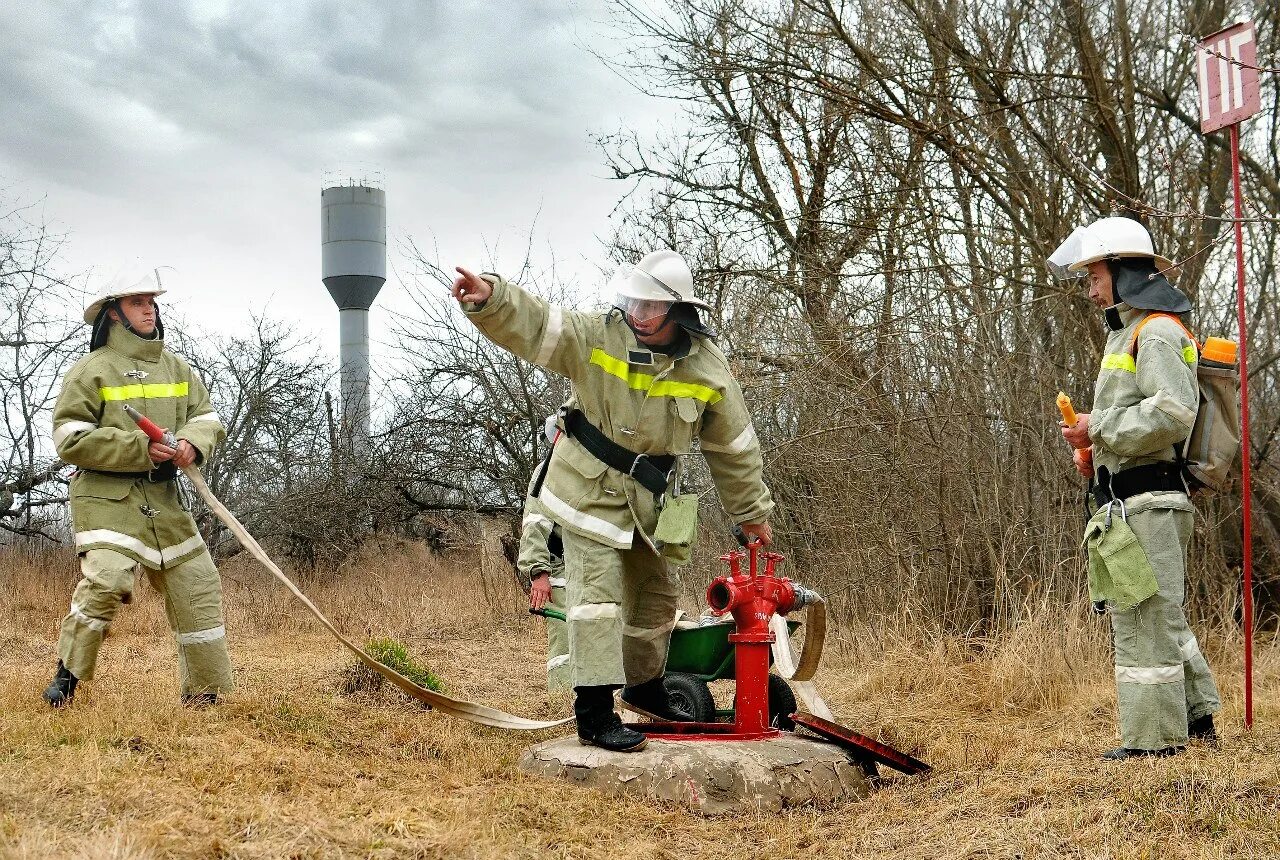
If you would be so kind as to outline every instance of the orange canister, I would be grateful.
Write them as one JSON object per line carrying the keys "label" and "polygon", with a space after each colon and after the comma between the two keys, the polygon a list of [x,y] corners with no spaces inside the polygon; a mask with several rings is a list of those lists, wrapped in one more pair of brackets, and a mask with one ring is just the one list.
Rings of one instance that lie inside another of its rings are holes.
{"label": "orange canister", "polygon": [[1234,365],[1237,360],[1237,343],[1231,340],[1217,337],[1208,337],[1202,347],[1201,354],[1202,359],[1228,365]]}

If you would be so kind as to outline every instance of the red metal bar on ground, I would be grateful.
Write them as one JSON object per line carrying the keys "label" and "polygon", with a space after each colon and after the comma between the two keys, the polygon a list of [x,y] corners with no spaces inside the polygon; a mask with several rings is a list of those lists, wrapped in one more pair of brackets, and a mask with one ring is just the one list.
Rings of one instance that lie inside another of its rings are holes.
{"label": "red metal bar on ground", "polygon": [[1243,598],[1245,698],[1245,726],[1251,729],[1253,722],[1253,659],[1252,536],[1251,511],[1251,463],[1250,424],[1248,403],[1247,326],[1245,299],[1245,281],[1246,275],[1243,240],[1243,212],[1239,152],[1239,122],[1229,127],[1235,219],[1234,224],[1236,252],[1239,341],[1238,353],[1241,385],[1242,495],[1243,539]]}
{"label": "red metal bar on ground", "polygon": [[928,773],[932,768],[928,764],[894,748],[847,728],[807,713],[800,712],[792,715],[792,719],[799,725],[849,750],[861,759],[874,761],[888,766],[907,774]]}

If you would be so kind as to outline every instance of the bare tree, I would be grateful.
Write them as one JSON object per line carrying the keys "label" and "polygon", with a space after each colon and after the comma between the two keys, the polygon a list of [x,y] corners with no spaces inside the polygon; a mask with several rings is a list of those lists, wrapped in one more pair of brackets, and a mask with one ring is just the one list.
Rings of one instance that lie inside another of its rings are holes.
{"label": "bare tree", "polygon": [[[719,309],[725,344],[741,367],[761,435],[771,447],[769,474],[794,553],[849,613],[892,607],[957,627],[1008,625],[1043,603],[1076,599],[1080,492],[1053,423],[1052,396],[1064,387],[1085,405],[1102,333],[1081,289],[1049,281],[1042,260],[1073,227],[1106,214],[1130,214],[1147,221],[1159,245],[1182,263],[1179,283],[1197,300],[1196,321],[1205,333],[1231,333],[1231,286],[1224,219],[1227,177],[1221,137],[1199,135],[1190,48],[1178,31],[1209,32],[1225,23],[1226,6],[1211,2],[1085,5],[1074,0],[1043,6],[1017,1],[965,5],[934,0],[880,2],[697,0],[657,7],[620,0],[615,6],[636,49],[626,72],[653,94],[679,100],[686,129],[655,139],[629,132],[601,140],[614,173],[634,189],[616,243],[622,252],[667,236],[693,249]],[[1264,558],[1279,558],[1276,474],[1267,461],[1280,418],[1274,384],[1277,350],[1274,223],[1250,222],[1255,316],[1255,462],[1264,502]],[[1209,501],[1196,589],[1203,609],[1228,614],[1234,610],[1239,520],[1230,496]],[[1269,84],[1264,94],[1269,116],[1245,152],[1247,188],[1256,213],[1276,210],[1276,89]],[[1277,9],[1257,1],[1249,9],[1264,31],[1276,27]]]}
{"label": "bare tree", "polygon": [[[394,333],[406,365],[396,382],[397,397],[386,434],[398,456],[398,468],[384,471],[384,478],[410,507],[424,513],[451,511],[508,515],[514,522],[522,508],[529,478],[547,450],[542,428],[546,417],[564,403],[570,393],[567,380],[522,361],[486,339],[458,310],[447,289],[453,279],[437,260],[410,242],[405,250],[415,272],[411,296],[417,312],[401,320]],[[569,289],[557,279],[554,267],[537,271],[527,250],[522,263],[503,274],[559,303],[573,302]]]}
{"label": "bare tree", "polygon": [[[311,567],[338,562],[371,534],[379,501],[369,490],[374,452],[356,451],[332,430],[326,410],[326,393],[334,378],[331,362],[306,338],[281,321],[255,316],[248,327],[231,336],[205,336],[184,328],[178,347],[209,386],[211,399],[228,433],[227,441],[202,468],[211,489],[234,511],[256,537],[297,564]],[[234,538],[211,513],[198,504],[194,515],[211,548],[223,554],[236,552]]]}
{"label": "bare tree", "polygon": [[79,308],[72,300],[73,288],[60,271],[57,258],[64,239],[41,222],[30,220],[34,206],[15,206],[0,215],[0,399],[4,404],[0,434],[0,532],[31,538],[57,540],[67,491],[61,465],[51,447],[51,416],[62,375],[77,356],[83,331]]}

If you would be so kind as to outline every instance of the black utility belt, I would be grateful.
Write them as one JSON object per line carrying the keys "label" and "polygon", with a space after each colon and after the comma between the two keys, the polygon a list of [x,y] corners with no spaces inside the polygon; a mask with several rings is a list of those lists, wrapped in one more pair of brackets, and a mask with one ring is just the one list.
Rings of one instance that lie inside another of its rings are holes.
{"label": "black utility belt", "polygon": [[608,466],[633,478],[653,494],[660,495],[665,492],[672,476],[676,460],[674,455],[656,455],[636,453],[612,440],[590,422],[581,411],[574,409],[565,414],[564,425],[565,431],[595,457]]}
{"label": "black utility belt", "polygon": [[175,480],[178,471],[170,462],[166,461],[150,471],[138,472],[120,472],[83,468],[79,471],[116,478],[135,480],[148,480],[153,483],[158,483]]}
{"label": "black utility belt", "polygon": [[1099,467],[1097,474],[1097,482],[1092,488],[1093,497],[1099,508],[1115,500],[1123,501],[1133,496],[1148,492],[1176,491],[1187,493],[1187,488],[1182,476],[1180,466],[1176,463],[1156,463],[1131,468],[1112,473],[1105,467]]}

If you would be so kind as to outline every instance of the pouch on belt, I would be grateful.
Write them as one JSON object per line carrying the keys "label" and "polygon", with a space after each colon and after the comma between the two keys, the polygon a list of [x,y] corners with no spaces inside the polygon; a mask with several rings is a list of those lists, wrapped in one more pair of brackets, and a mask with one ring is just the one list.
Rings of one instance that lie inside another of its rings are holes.
{"label": "pouch on belt", "polygon": [[1131,609],[1158,592],[1158,584],[1147,554],[1123,514],[1110,510],[1108,505],[1095,513],[1086,526],[1084,542],[1088,550],[1088,576],[1091,601],[1109,601],[1122,611]]}
{"label": "pouch on belt", "polygon": [[660,544],[662,556],[674,565],[683,566],[689,562],[693,544],[696,538],[699,497],[695,492],[673,496],[667,500],[659,516],[653,537],[656,543]]}

